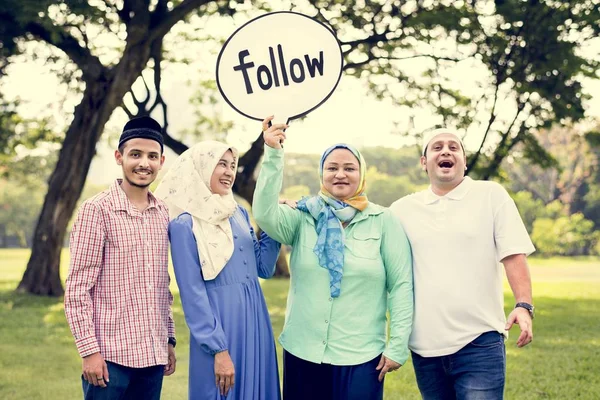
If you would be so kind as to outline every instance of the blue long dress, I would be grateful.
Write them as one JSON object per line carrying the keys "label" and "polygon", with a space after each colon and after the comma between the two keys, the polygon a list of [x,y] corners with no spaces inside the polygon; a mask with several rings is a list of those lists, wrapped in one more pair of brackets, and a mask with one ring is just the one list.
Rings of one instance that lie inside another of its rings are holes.
{"label": "blue long dress", "polygon": [[[184,213],[169,223],[169,234],[174,270],[181,297],[185,317],[190,333],[189,400],[280,400],[280,388],[275,344],[269,315],[258,277],[268,278],[273,275],[280,245],[264,233],[259,243],[249,222],[247,211],[239,206],[235,214],[230,219],[234,240],[234,252],[229,262],[214,280],[205,281],[201,273],[198,250],[192,228],[192,219],[189,213]],[[226,397],[220,395],[215,382],[214,367],[214,353],[228,349],[235,368],[235,384]]]}

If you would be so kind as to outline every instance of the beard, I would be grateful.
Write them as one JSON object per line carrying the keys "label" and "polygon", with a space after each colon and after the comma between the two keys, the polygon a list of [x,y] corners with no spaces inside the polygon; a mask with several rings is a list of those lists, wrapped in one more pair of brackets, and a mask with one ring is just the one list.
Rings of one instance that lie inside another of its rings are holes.
{"label": "beard", "polygon": [[126,175],[124,177],[128,184],[134,187],[140,188],[143,189],[147,188],[154,182],[152,181],[148,183],[141,184],[134,182]]}

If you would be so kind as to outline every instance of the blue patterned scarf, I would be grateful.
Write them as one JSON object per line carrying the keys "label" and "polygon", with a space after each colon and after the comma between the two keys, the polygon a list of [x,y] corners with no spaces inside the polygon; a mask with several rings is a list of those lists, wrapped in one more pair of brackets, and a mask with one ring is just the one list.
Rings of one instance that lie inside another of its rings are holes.
{"label": "blue patterned scarf", "polygon": [[[317,196],[302,198],[297,204],[298,209],[311,215],[317,222],[316,226],[317,240],[313,250],[319,261],[319,265],[329,271],[330,281],[330,291],[331,297],[339,297],[343,275],[344,255],[344,229],[342,223],[351,221],[359,210],[363,210],[369,202],[364,195],[364,175],[365,165],[364,160],[358,150],[344,144],[339,144],[327,149],[321,158],[320,169],[321,185],[323,178],[322,171],[325,159],[334,149],[341,148],[350,150],[359,160],[361,173],[361,182],[355,195],[350,199],[343,201],[333,198],[323,187]],[[358,197],[362,198],[358,203],[352,200]]]}

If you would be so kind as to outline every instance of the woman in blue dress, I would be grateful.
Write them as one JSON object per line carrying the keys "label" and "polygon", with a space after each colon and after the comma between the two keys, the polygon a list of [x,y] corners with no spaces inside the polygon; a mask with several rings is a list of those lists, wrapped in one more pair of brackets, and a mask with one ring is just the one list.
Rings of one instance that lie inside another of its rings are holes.
{"label": "woman in blue dress", "polygon": [[169,232],[173,266],[190,335],[189,399],[280,400],[279,380],[275,344],[270,319],[258,278],[269,278],[273,275],[280,245],[263,233],[260,240],[256,239],[247,211],[236,203],[231,191],[236,174],[238,155],[237,150],[220,142],[206,141],[197,144],[185,152],[177,159],[156,190],[156,195],[168,204],[170,217]]}

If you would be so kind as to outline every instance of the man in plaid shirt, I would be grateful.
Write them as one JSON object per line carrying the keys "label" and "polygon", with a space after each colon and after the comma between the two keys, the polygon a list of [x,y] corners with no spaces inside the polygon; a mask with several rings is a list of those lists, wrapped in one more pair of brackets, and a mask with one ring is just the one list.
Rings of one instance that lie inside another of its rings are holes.
{"label": "man in plaid shirt", "polygon": [[82,385],[85,399],[159,399],[164,375],[171,375],[175,370],[175,335],[171,307],[173,299],[169,289],[168,258],[168,210],[164,203],[152,195],[148,188],[155,179],[164,162],[161,126],[149,116],[130,120],[125,126],[115,153],[117,164],[122,166],[124,179],[117,179],[109,189],[84,202],[80,208],[72,230],[70,243],[71,259],[65,294],[65,313],[79,353],[83,360]]}

